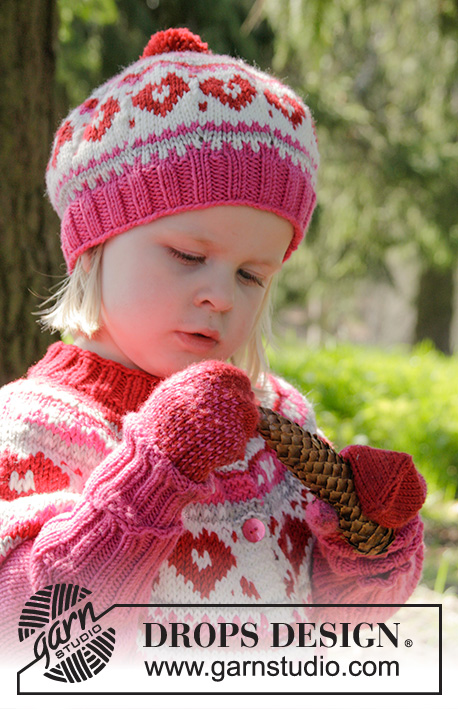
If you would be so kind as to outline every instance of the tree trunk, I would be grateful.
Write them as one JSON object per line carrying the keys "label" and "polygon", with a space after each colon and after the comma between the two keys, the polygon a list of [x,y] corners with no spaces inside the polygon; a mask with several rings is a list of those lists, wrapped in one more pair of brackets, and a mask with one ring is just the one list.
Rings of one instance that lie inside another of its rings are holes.
{"label": "tree trunk", "polygon": [[447,354],[451,354],[451,327],[453,315],[454,285],[454,270],[451,266],[445,269],[439,269],[431,265],[425,264],[421,273],[416,301],[417,311],[417,319],[415,333],[415,343],[427,339],[431,340],[437,349]]}
{"label": "tree trunk", "polygon": [[58,239],[58,224],[45,197],[44,176],[56,120],[54,95],[55,51],[57,23],[57,0],[1,0],[0,7],[0,304],[0,384],[19,376],[42,355],[51,340],[50,336],[41,332],[31,311],[36,310],[39,303],[35,294],[45,296],[50,286],[49,274],[57,274],[60,261]]}

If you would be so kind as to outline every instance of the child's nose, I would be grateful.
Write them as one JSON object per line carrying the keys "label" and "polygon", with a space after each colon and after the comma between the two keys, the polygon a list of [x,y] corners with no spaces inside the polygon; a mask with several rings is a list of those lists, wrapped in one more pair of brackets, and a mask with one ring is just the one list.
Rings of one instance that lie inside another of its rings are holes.
{"label": "child's nose", "polygon": [[232,309],[234,302],[234,284],[231,278],[221,275],[217,278],[215,278],[203,285],[196,294],[195,303],[200,306],[204,305],[209,307],[213,310],[219,312],[224,312]]}

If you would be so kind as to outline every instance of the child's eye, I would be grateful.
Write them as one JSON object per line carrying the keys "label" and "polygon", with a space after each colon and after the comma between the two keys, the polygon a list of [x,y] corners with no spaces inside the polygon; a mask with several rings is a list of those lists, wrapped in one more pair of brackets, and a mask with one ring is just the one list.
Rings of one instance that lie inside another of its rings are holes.
{"label": "child's eye", "polygon": [[243,281],[250,283],[255,284],[263,288],[265,287],[264,281],[260,277],[253,274],[243,269],[239,269],[239,274]]}
{"label": "child's eye", "polygon": [[169,250],[172,256],[177,259],[185,263],[191,264],[192,263],[202,263],[205,261],[205,257],[187,253],[187,252],[180,251],[174,248],[170,247]]}
{"label": "child's eye", "polygon": [[[176,249],[172,247],[169,247],[169,251],[172,256],[183,263],[191,265],[194,264],[200,264],[205,263],[206,256],[193,254]],[[262,278],[243,269],[239,269],[238,273],[241,280],[245,283],[259,286],[264,288],[265,284]]]}

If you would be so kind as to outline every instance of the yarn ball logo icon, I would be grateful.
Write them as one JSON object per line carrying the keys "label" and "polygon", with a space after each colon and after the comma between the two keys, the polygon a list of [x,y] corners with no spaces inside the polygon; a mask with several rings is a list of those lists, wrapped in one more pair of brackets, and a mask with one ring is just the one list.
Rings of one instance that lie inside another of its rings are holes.
{"label": "yarn ball logo icon", "polygon": [[115,630],[111,627],[103,628],[94,612],[91,601],[85,600],[91,595],[91,591],[75,584],[62,583],[47,586],[33,594],[25,604],[19,619],[18,632],[20,642],[24,642],[33,636],[35,660],[45,659],[45,669],[44,676],[59,682],[72,683],[85,681],[100,673],[108,663],[113,653],[115,644]]}

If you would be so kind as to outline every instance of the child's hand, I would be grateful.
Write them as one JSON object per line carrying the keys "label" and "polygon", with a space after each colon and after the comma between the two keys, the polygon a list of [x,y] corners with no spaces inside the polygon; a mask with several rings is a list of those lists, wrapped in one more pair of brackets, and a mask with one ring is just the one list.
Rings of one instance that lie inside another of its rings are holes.
{"label": "child's hand", "polygon": [[352,445],[341,451],[341,456],[351,465],[355,487],[363,513],[370,519],[388,528],[398,529],[414,518],[421,508],[426,498],[426,482],[416,469],[411,456],[405,453],[376,449],[366,446]]}
{"label": "child's hand", "polygon": [[146,437],[157,445],[183,474],[195,481],[204,481],[211,471],[244,457],[246,442],[255,434],[259,416],[249,379],[242,371],[233,366],[220,361],[204,361],[192,365],[168,378],[157,387],[138,413],[129,415],[126,420],[126,429],[135,430],[142,438]]}

